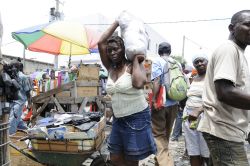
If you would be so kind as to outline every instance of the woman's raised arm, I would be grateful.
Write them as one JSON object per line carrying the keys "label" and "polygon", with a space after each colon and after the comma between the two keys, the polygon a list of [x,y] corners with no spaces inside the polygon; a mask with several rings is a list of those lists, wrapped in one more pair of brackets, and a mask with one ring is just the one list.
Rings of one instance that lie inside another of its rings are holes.
{"label": "woman's raised arm", "polygon": [[106,51],[107,45],[107,41],[112,35],[116,29],[119,25],[120,24],[116,21],[104,32],[99,40],[98,45],[99,52],[100,54],[101,60],[103,64],[106,68],[108,71],[111,65],[111,63],[109,59]]}
{"label": "woman's raised arm", "polygon": [[145,68],[143,64],[143,60],[141,60],[145,58],[144,57],[143,55],[136,55],[134,58],[133,62],[132,75],[132,83],[133,87],[137,88],[138,89],[142,89],[144,86],[146,82],[147,76],[146,78],[146,73]]}

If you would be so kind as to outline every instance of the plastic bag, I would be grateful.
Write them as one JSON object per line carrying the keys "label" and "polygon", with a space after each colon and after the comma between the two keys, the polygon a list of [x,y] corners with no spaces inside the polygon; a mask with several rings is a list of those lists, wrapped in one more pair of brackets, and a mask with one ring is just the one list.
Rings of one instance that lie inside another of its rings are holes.
{"label": "plastic bag", "polygon": [[123,11],[120,15],[117,20],[121,29],[121,36],[123,39],[124,40],[125,48],[127,59],[132,61],[133,60],[135,55],[140,54],[145,55],[146,57],[146,53],[148,45],[148,35],[147,33],[143,22],[133,16],[129,13],[125,11]]}
{"label": "plastic bag", "polygon": [[66,127],[62,126],[54,128],[49,128],[47,129],[48,133],[48,138],[53,140],[54,139],[58,140],[62,140],[64,139],[64,135],[66,132]]}

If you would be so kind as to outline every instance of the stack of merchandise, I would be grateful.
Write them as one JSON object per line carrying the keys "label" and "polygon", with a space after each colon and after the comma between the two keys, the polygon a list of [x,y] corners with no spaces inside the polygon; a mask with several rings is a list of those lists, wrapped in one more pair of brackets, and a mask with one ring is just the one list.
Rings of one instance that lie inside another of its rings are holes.
{"label": "stack of merchandise", "polygon": [[51,151],[70,152],[80,152],[93,150],[102,143],[105,137],[104,128],[106,124],[106,120],[102,112],[90,112],[83,114],[74,114],[70,113],[60,114],[54,114],[54,116],[41,119],[37,121],[36,125],[32,128],[28,130],[28,135],[31,141],[32,150]]}
{"label": "stack of merchandise", "polygon": [[73,81],[77,79],[78,67],[77,69],[74,65],[69,71],[64,70],[58,71],[51,70],[50,72],[35,72],[32,74],[31,75],[31,79],[33,80],[35,92],[34,96],[35,96],[48,91],[59,87],[64,84],[69,83],[67,82]]}

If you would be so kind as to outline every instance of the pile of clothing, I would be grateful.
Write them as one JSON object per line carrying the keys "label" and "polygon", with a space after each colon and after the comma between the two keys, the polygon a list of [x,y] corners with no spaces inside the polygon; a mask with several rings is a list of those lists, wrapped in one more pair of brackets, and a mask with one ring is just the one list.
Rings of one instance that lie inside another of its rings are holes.
{"label": "pile of clothing", "polygon": [[76,114],[68,113],[60,114],[56,114],[52,117],[43,118],[37,121],[36,125],[32,128],[28,129],[28,134],[30,138],[37,138],[54,140],[75,139],[79,139],[92,138],[96,137],[97,133],[96,132],[97,123],[101,121],[104,117],[102,112],[87,112],[89,113],[81,114]]}

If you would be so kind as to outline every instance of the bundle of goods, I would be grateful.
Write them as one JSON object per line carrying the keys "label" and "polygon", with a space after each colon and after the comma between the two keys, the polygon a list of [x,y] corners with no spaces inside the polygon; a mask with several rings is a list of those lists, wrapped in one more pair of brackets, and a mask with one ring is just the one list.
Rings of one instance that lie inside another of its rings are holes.
{"label": "bundle of goods", "polygon": [[145,58],[147,50],[148,44],[148,35],[146,31],[146,29],[143,22],[128,12],[127,11],[123,11],[119,16],[117,19],[118,22],[121,29],[121,35],[124,40],[125,48],[127,59],[131,61],[133,60],[135,55],[139,54],[144,56],[142,60]]}
{"label": "bundle of goods", "polygon": [[28,130],[29,139],[31,140],[32,150],[41,151],[46,151],[69,152],[81,152],[94,150],[98,148],[102,143],[105,137],[104,129],[106,124],[106,120],[102,113],[98,112],[89,112],[85,114],[56,114],[52,117],[43,118],[37,121],[36,126]]}

